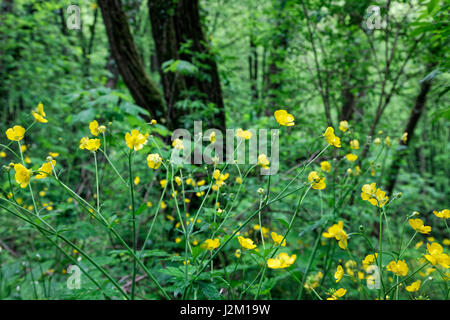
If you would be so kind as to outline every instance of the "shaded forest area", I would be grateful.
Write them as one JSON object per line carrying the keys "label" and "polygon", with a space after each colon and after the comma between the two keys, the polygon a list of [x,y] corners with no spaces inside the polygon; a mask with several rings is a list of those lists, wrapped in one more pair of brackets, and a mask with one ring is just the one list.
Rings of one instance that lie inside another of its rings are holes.
{"label": "shaded forest area", "polygon": [[[445,299],[449,297],[449,207],[449,72],[449,0],[352,1],[280,0],[123,0],[71,1],[2,0],[0,10],[0,165],[0,299]],[[259,129],[278,129],[279,156],[273,143],[265,154],[259,151],[254,163],[225,163],[218,154],[225,150],[221,139],[227,129],[237,129],[235,154],[241,145],[251,147]],[[202,121],[201,151],[211,152],[209,164],[173,163],[174,151],[189,155],[195,147],[171,136],[180,127],[194,134],[194,121]],[[76,267],[82,280],[69,285],[72,267]],[[260,174],[276,166],[276,175]]]}

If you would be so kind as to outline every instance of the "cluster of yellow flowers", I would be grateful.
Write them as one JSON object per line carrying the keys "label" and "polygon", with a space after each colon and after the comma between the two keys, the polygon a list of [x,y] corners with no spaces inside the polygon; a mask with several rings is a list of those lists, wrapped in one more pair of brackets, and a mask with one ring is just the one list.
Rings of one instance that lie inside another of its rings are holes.
{"label": "cluster of yellow flowers", "polygon": [[[17,163],[11,163],[9,167],[14,168],[15,173],[14,178],[21,188],[25,188],[28,186],[32,176],[33,176],[33,170],[26,168],[23,164]],[[26,129],[19,125],[16,125],[11,128],[7,129],[5,133],[7,137],[11,141],[18,142],[20,151],[21,154],[28,149],[25,145],[21,145],[20,142],[25,138]],[[50,156],[47,160],[36,172],[37,173],[35,177],[37,179],[43,179],[51,175],[53,170],[56,165],[56,161],[51,158],[56,157],[60,154],[54,153],[50,153]],[[32,114],[36,121],[42,123],[48,123],[48,120],[46,119],[46,115],[43,104],[39,103],[35,110],[32,111]],[[28,157],[23,158],[23,162],[29,163],[31,162]],[[6,154],[3,155],[6,157]]]}
{"label": "cluster of yellow flowers", "polygon": [[346,232],[343,229],[344,226],[343,221],[340,221],[336,224],[335,224],[328,228],[328,232],[325,232],[321,235],[326,238],[335,238],[338,242],[339,247],[344,250],[347,248],[347,244],[348,236]]}
{"label": "cluster of yellow flowers", "polygon": [[363,185],[362,189],[361,198],[370,202],[373,206],[382,207],[386,204],[390,197],[386,196],[386,192],[381,190],[380,188],[376,188],[376,183],[370,183],[372,184],[367,184]]}
{"label": "cluster of yellow flowers", "polygon": [[[51,175],[56,165],[55,157],[58,153],[50,153],[51,157],[35,172],[19,163],[10,165],[15,171],[15,179],[22,189],[27,187],[34,173],[36,179],[43,179]],[[374,183],[362,185],[361,199],[381,209],[389,202],[389,196]],[[444,253],[444,249],[439,243],[431,241],[427,245],[427,250],[423,257],[434,266],[439,265],[446,269],[450,268],[450,256]],[[332,167],[328,160],[320,161],[320,170],[309,172],[308,181],[312,189],[321,190],[326,188],[326,179],[325,175],[331,171]],[[322,233],[323,238],[335,239],[341,249],[347,250],[349,236],[344,229],[344,222],[341,220],[329,227],[327,231]],[[272,255],[266,262],[268,269],[283,269],[292,266],[297,259],[297,255],[281,252],[276,256]],[[149,135],[134,129],[124,135],[126,145],[130,150],[137,151],[142,150],[147,143]],[[399,254],[398,259],[390,261],[386,269],[397,276],[405,277],[409,271],[408,263]],[[243,253],[258,252],[258,247],[251,238],[242,236],[237,237],[240,248],[235,251],[235,257],[240,258]],[[343,278],[346,271],[349,276],[355,275],[357,262],[350,260],[345,263],[346,270],[342,267],[340,260],[334,275],[335,280],[338,284]],[[19,144],[24,137],[26,129],[17,125],[6,130],[6,135],[9,140],[18,142],[21,152],[27,149]],[[276,110],[274,116],[280,126],[292,127],[295,123],[294,116],[285,110]],[[211,188],[217,192],[225,185],[230,173],[223,173],[218,169],[214,169],[212,176],[214,183]],[[95,152],[101,147],[100,139],[86,137],[80,139],[79,149]],[[341,148],[341,138],[335,135],[334,127],[328,127],[322,135],[330,146]],[[425,234],[430,234],[432,227],[426,225],[422,219],[417,218],[408,220],[409,225],[418,233]],[[149,168],[156,170],[164,163],[160,153],[147,154],[147,164]],[[318,287],[323,275],[320,271],[313,275],[309,275],[304,286],[308,291]],[[31,112],[36,121],[42,123],[48,123],[42,102]],[[186,184],[196,188],[196,194],[199,198],[206,193],[200,188],[207,182],[203,179],[197,182],[191,177],[187,177]],[[96,137],[106,132],[106,127],[95,120],[89,123],[89,129],[92,135]],[[201,245],[202,249],[213,251],[221,246],[221,240],[217,238],[206,239]],[[277,250],[286,246],[285,236],[272,231],[270,235]],[[371,265],[377,263],[378,253],[366,255],[361,264],[366,272]],[[346,294],[347,290],[343,288],[329,290],[328,300],[337,300]],[[253,226],[253,230],[246,232],[245,236],[259,230],[263,239],[269,237],[269,229],[258,224]],[[259,154],[256,165],[264,169],[269,169],[270,162],[265,154]],[[236,136],[244,140],[251,140],[252,134],[249,130],[238,129]],[[419,290],[422,282],[418,280],[405,287],[408,292],[415,292]],[[450,210],[445,209],[440,211],[433,211],[435,216],[442,219],[448,219],[450,215]],[[174,139],[171,147],[181,150],[185,148],[182,139]],[[352,139],[349,144],[351,150],[358,150],[360,146],[358,139]],[[347,121],[340,121],[339,130],[346,133],[349,129],[349,125]],[[353,153],[347,153],[344,158],[351,162],[355,162],[359,157]],[[354,172],[350,168],[346,171],[350,174],[360,175],[361,170],[359,166],[354,166]],[[216,132],[212,132],[208,137],[213,144],[216,140]],[[178,186],[182,185],[182,178],[175,176],[174,181]],[[163,178],[160,182],[161,187],[166,188],[167,180]],[[217,213],[223,212],[218,201],[216,205]],[[134,179],[134,185],[140,184],[140,179],[137,175]],[[404,133],[401,140],[407,143],[407,133]],[[194,218],[186,219],[186,225],[194,222]],[[358,270],[358,278],[363,280],[364,274]],[[172,215],[166,215],[167,219],[171,221],[176,220]],[[182,243],[181,237],[175,237],[175,243]],[[163,200],[160,205],[163,211],[167,206]],[[385,144],[390,147],[390,138],[386,137]],[[236,183],[241,184],[243,179],[237,176]],[[174,191],[171,196],[176,199],[178,192]],[[199,240],[194,239],[192,244],[197,245]],[[263,195],[264,191],[261,187],[258,192]],[[151,207],[152,203],[148,201],[146,206]],[[156,120],[152,120],[151,124],[156,124]],[[189,198],[185,200],[186,204],[190,202]],[[187,212],[185,218],[190,218]],[[181,225],[177,222],[175,228]],[[199,218],[195,222],[202,222]],[[52,208],[50,203],[47,208]],[[183,262],[189,264],[189,260]]]}
{"label": "cluster of yellow flowers", "polygon": [[267,261],[267,266],[272,269],[279,269],[286,268],[292,265],[295,261],[297,257],[294,253],[291,257],[287,253],[281,252],[277,257],[273,258],[269,258]]}
{"label": "cluster of yellow flowers", "polygon": [[[92,152],[96,151],[100,148],[101,144],[100,139],[96,138],[83,137],[80,141],[80,146],[79,146],[81,150],[88,150]],[[99,126],[97,120],[93,120],[89,125],[89,127],[90,131],[93,136],[97,136],[101,133],[103,133],[106,131],[106,127],[103,125]]]}
{"label": "cluster of yellow flowers", "polygon": [[213,177],[215,181],[215,183],[212,187],[212,188],[214,191],[218,191],[221,186],[225,185],[225,180],[227,180],[229,176],[229,173],[223,174],[219,171],[221,170],[216,169],[213,173]]}

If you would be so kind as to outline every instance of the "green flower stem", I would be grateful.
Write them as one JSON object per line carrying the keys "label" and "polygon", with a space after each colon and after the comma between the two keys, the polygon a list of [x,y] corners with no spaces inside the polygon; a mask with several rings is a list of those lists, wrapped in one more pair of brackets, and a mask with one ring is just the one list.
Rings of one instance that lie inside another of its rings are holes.
{"label": "green flower stem", "polygon": [[428,261],[426,263],[412,273],[412,274],[405,278],[401,281],[397,283],[388,290],[387,290],[385,294],[386,296],[389,295],[390,292],[401,284],[405,282],[411,278],[417,273],[430,264]]}
{"label": "green flower stem", "polygon": [[109,163],[115,172],[119,177],[124,184],[128,187],[128,182],[125,181],[125,180],[114,165],[110,159],[107,155],[106,150],[98,149],[102,152],[106,159]]}
{"label": "green flower stem", "polygon": [[132,171],[132,160],[133,150],[130,150],[128,159],[129,161],[129,183],[131,199],[132,211],[132,241],[133,253],[135,254],[135,258],[133,260],[132,280],[131,295],[131,300],[135,300],[135,287],[136,283],[135,282],[137,269],[136,254],[136,243],[137,239],[136,228],[135,209],[134,188],[134,187]]}
{"label": "green flower stem", "polygon": [[186,230],[185,223],[181,215],[180,209],[179,208],[177,199],[175,195],[175,187],[174,189],[173,178],[174,174],[173,167],[171,164],[171,175],[170,184],[171,182],[172,195],[174,195],[174,200],[176,208],[177,215],[184,235],[186,244],[188,247],[191,254],[192,254],[192,247],[191,247],[189,242],[188,241],[188,235]]}
{"label": "green flower stem", "polygon": [[[139,254],[139,258],[141,258],[143,254],[149,238],[150,238],[153,228],[154,225],[159,213],[161,204],[162,200],[163,201],[166,191],[167,187],[167,183],[164,187],[159,200],[154,217],[153,218],[151,225],[145,239],[141,249],[140,250]],[[166,170],[166,180],[168,180],[168,176],[169,176],[168,170]]]}
{"label": "green flower stem", "polygon": [[98,165],[97,161],[96,152],[93,152],[94,156],[95,167],[96,181],[96,193],[97,207],[97,211],[101,212],[100,211],[100,197],[99,186],[98,169]]}
{"label": "green flower stem", "polygon": [[170,300],[170,297],[164,289],[150,271],[145,265],[137,256],[134,252],[127,244],[120,235],[104,217],[97,211],[85,200],[79,196],[76,192],[71,189],[60,180],[52,176],[49,177],[53,178],[73,197],[80,203],[81,207],[90,213],[90,209],[99,216],[99,219],[95,219],[105,226],[119,241],[133,258],[138,260],[137,262],[147,275],[154,283],[158,288],[162,294],[166,299]]}
{"label": "green flower stem", "polygon": [[382,226],[383,220],[383,216],[381,211],[379,207],[378,206],[379,220],[379,246],[378,265],[380,274],[380,278],[382,286],[381,287],[379,293],[379,299],[381,300],[382,296],[384,301],[384,296],[385,289],[383,277],[383,272],[382,257],[383,251],[382,247],[383,237],[383,224]]}
{"label": "green flower stem", "polygon": [[418,233],[417,230],[408,242],[403,250],[401,250],[399,255],[398,258],[398,259],[402,259],[401,258],[406,251],[413,240]]}
{"label": "green flower stem", "polygon": [[[88,271],[83,268],[71,257],[60,248],[47,234],[53,235],[59,238],[74,249],[78,251],[81,255],[94,265],[119,291],[123,295],[125,299],[129,299],[127,295],[123,290],[119,284],[110,276],[106,270],[99,265],[86,253],[80,248],[64,236],[60,234],[50,225],[38,217],[39,221],[43,222],[45,224],[50,227],[50,230],[46,229],[35,222],[34,221],[12,211],[6,207],[0,204],[0,208],[1,208],[9,212],[18,218],[28,223],[33,226],[51,242],[55,246],[69,258],[73,262],[79,266],[81,271],[86,274],[89,279],[103,292],[102,287],[90,276]],[[15,205],[17,210],[18,209],[22,210],[32,215],[32,213],[26,209],[19,206],[11,202],[8,203]],[[3,199],[0,198],[0,200],[5,200]]]}
{"label": "green flower stem", "polygon": [[[33,293],[36,300],[38,299],[38,295],[36,287],[36,285],[33,274],[32,270],[31,259],[28,252],[26,252],[27,257],[28,259],[28,263],[30,267],[30,276],[32,281]],[[26,270],[25,271],[26,273]]]}
{"label": "green flower stem", "polygon": [[[292,228],[293,224],[303,202],[307,194],[311,188],[311,184],[299,199],[296,209],[292,217],[287,230],[284,235],[281,241],[280,240],[280,244],[284,242],[287,237],[287,236]],[[267,267],[267,263],[264,263],[264,269],[259,283],[258,290],[255,296],[254,300],[257,300],[261,289],[262,288],[262,284]],[[276,246],[272,253],[270,257],[273,258],[277,252],[279,250],[280,246]],[[271,249],[273,249],[275,245],[276,244],[274,244]]]}
{"label": "green flower stem", "polygon": [[313,250],[308,260],[308,263],[304,273],[302,281],[297,298],[297,300],[301,300],[303,296],[304,286],[306,282],[309,271],[312,265],[313,260],[314,260],[318,247],[318,245],[322,236],[323,229],[321,229],[318,234],[316,240],[314,244]]}
{"label": "green flower stem", "polygon": [[[34,195],[31,184],[31,180],[28,184],[28,185],[34,208],[34,210],[37,216],[39,216],[39,210],[38,212],[36,202],[34,196]],[[22,163],[25,167],[26,165],[23,156],[23,154],[21,148],[21,144],[19,140],[18,143],[20,154],[20,156],[22,160]]]}
{"label": "green flower stem", "polygon": [[[3,147],[2,152],[5,149],[12,153],[18,160],[21,160],[21,157],[10,148],[9,149],[9,144],[8,146],[6,145],[0,144],[0,147]],[[12,143],[11,141],[10,145]]]}

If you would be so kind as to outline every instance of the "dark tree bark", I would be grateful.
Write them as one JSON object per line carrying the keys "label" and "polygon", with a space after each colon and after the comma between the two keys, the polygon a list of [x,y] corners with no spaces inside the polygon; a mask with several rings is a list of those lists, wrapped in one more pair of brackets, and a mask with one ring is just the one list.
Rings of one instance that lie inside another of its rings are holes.
{"label": "dark tree bark", "polygon": [[251,96],[253,101],[257,100],[258,98],[258,90],[257,86],[258,74],[258,56],[257,49],[256,45],[252,36],[250,38],[250,51],[248,59],[249,59],[249,75],[251,86]]}
{"label": "dark tree bark", "polygon": [[425,109],[427,97],[431,87],[431,81],[425,81],[421,83],[419,95],[417,96],[414,107],[412,108],[408,122],[404,131],[408,134],[406,142],[402,141],[399,143],[404,147],[399,149],[394,157],[393,161],[387,176],[388,178],[388,182],[387,193],[390,195],[393,191],[396,184],[399,171],[401,167],[402,158],[406,155],[409,143],[413,137],[418,122]]}
{"label": "dark tree bark", "polygon": [[355,95],[347,85],[342,91],[342,97],[343,101],[342,108],[340,113],[339,118],[340,121],[345,120],[352,120],[356,102],[356,97]]}
{"label": "dark tree bark", "polygon": [[[215,117],[210,121],[220,128],[225,128],[225,113],[221,88],[217,65],[214,56],[209,47],[200,21],[198,0],[180,0],[175,2],[163,0],[149,0],[148,3],[154,41],[156,48],[156,54],[161,81],[164,89],[164,97],[169,109],[168,117],[176,127],[183,112],[176,108],[176,102],[183,98],[183,91],[192,89],[198,92],[197,96],[206,103],[214,103],[217,110]],[[162,71],[162,64],[170,59],[188,61],[198,66],[203,76],[175,74]],[[189,45],[189,50],[182,50],[182,45]]]}
{"label": "dark tree bark", "polygon": [[[276,104],[276,93],[280,91],[282,87],[281,75],[283,70],[280,66],[284,63],[289,40],[288,38],[289,30],[289,25],[284,16],[287,0],[282,0],[277,9],[276,21],[274,31],[273,39],[269,50],[268,67],[265,88],[269,98],[269,104]],[[266,115],[271,115],[274,110],[266,110]]]}
{"label": "dark tree bark", "polygon": [[128,25],[126,16],[122,8],[121,0],[99,0],[98,3],[102,13],[103,19],[107,33],[112,54],[118,67],[119,72],[135,101],[138,105],[149,111],[152,117],[160,117],[164,116],[165,105],[161,93],[153,82],[147,75],[145,71],[144,66],[139,56],[132,36]]}
{"label": "dark tree bark", "polygon": [[107,79],[105,86],[112,89],[116,88],[119,77],[119,72],[116,64],[114,59],[111,54],[110,55],[107,61],[106,68],[110,73],[110,75]]}

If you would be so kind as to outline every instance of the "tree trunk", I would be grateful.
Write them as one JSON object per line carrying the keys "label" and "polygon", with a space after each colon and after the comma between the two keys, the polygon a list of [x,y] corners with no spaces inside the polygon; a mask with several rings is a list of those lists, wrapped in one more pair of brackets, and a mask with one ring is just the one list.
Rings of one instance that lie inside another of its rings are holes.
{"label": "tree trunk", "polygon": [[256,101],[258,98],[257,79],[258,81],[258,59],[257,48],[254,41],[253,36],[251,36],[250,39],[250,51],[248,59],[249,61],[249,77],[251,85],[251,97],[253,101]]}
{"label": "tree trunk", "polygon": [[356,101],[356,97],[354,93],[352,92],[350,87],[346,86],[342,91],[342,95],[343,103],[339,118],[340,121],[347,120],[347,121],[352,120],[354,111],[355,109]]}
{"label": "tree trunk", "polygon": [[126,16],[122,8],[121,0],[98,0],[107,33],[112,54],[116,62],[119,71],[124,81],[136,103],[138,105],[150,112],[151,117],[160,117],[164,116],[165,106],[160,92],[156,86],[147,75],[145,71],[144,66],[139,56],[132,36],[128,25]]}
{"label": "tree trunk", "polygon": [[[164,97],[169,108],[169,116],[174,125],[181,124],[181,116],[185,112],[176,108],[177,100],[183,99],[183,90],[189,90],[197,91],[196,97],[207,103],[214,103],[217,111],[211,122],[221,129],[225,129],[225,114],[221,88],[217,65],[213,55],[210,50],[201,25],[198,0],[181,0],[177,1],[157,0],[149,0],[148,4],[152,28],[152,33],[156,48],[158,67],[164,91]],[[161,65],[170,59],[187,61],[199,67],[202,77],[195,75],[184,75],[177,73],[164,72]],[[183,51],[182,48],[189,48]]]}
{"label": "tree trunk", "polygon": [[415,105],[411,111],[410,116],[404,132],[408,133],[406,142],[402,141],[399,143],[403,147],[398,150],[392,162],[392,164],[387,176],[388,178],[388,184],[387,191],[389,195],[393,192],[401,165],[402,158],[406,155],[407,148],[413,136],[418,122],[425,108],[426,103],[427,95],[430,90],[431,86],[431,81],[425,81],[421,83],[420,92],[416,99]]}
{"label": "tree trunk", "polygon": [[[286,56],[286,51],[288,44],[288,23],[285,21],[284,12],[287,0],[282,0],[277,11],[275,28],[269,56],[268,74],[266,78],[266,83],[265,87],[268,94],[269,104],[276,104],[276,95],[281,90],[282,84],[281,78],[282,68],[279,66],[284,63]],[[266,110],[266,115],[270,116],[273,112],[273,110]]]}

